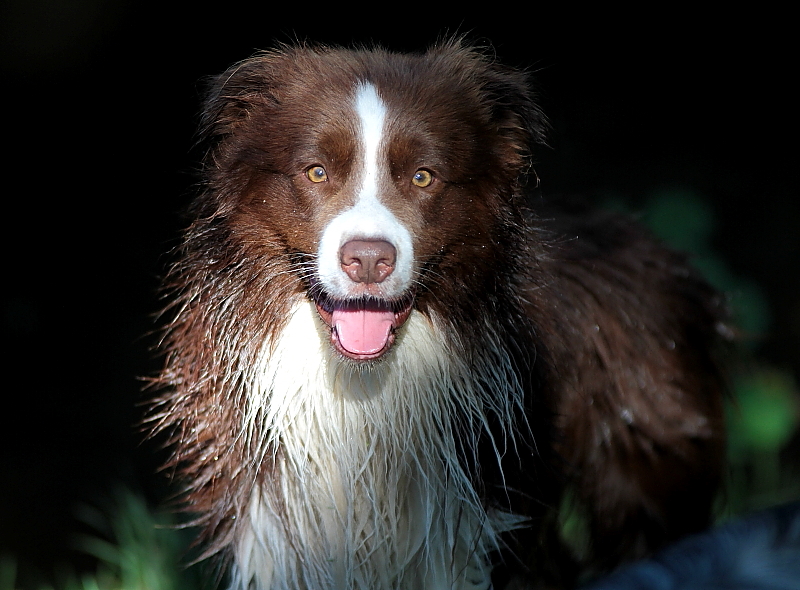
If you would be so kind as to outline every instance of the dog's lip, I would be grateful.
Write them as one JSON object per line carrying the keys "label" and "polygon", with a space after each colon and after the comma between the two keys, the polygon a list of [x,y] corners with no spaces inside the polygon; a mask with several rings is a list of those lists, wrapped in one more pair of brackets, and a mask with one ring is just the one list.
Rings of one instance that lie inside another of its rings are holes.
{"label": "dog's lip", "polygon": [[[411,313],[414,303],[414,294],[410,292],[402,297],[389,300],[375,297],[339,300],[324,295],[313,298],[319,316],[323,322],[330,330],[331,343],[341,355],[352,360],[361,361],[375,360],[383,356],[392,346],[396,339],[397,331],[405,324]],[[334,313],[338,310],[369,310],[393,314],[390,328],[384,346],[378,350],[363,353],[353,352],[343,346],[334,323]]]}

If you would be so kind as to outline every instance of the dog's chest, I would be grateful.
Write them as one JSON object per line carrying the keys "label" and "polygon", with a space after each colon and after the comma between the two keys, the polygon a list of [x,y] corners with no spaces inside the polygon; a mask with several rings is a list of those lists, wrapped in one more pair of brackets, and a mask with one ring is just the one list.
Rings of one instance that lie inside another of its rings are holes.
{"label": "dog's chest", "polygon": [[430,320],[414,312],[392,355],[371,371],[354,371],[350,364],[342,363],[327,342],[325,330],[310,303],[300,301],[276,344],[263,357],[260,382],[251,395],[246,431],[262,438],[257,445],[277,457],[278,475],[270,490],[256,490],[242,524],[236,553],[239,581],[255,588],[337,588],[479,589],[490,587],[489,555],[496,547],[498,533],[520,524],[506,514],[487,514],[458,453],[454,425],[466,419],[478,423],[485,419],[473,402],[473,382],[451,357]]}

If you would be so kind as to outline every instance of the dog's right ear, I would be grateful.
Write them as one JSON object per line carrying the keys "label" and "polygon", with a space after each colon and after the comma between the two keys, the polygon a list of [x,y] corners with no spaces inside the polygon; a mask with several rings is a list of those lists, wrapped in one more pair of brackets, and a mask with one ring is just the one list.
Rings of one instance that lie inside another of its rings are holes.
{"label": "dog's right ear", "polygon": [[233,65],[223,73],[209,79],[202,111],[199,132],[199,140],[204,143],[215,145],[237,131],[255,109],[274,108],[278,105],[279,99],[276,93],[290,58],[285,51],[274,51],[259,54]]}

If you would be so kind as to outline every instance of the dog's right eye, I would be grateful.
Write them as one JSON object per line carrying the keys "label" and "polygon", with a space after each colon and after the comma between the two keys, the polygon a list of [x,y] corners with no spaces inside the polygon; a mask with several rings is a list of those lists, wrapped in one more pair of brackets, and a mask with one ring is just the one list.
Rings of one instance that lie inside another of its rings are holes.
{"label": "dog's right eye", "polygon": [[328,180],[327,174],[325,170],[322,166],[312,166],[306,170],[306,175],[311,182],[318,183],[324,182]]}
{"label": "dog's right eye", "polygon": [[434,179],[433,174],[429,170],[422,168],[417,170],[412,178],[412,183],[416,186],[421,188],[425,188],[429,186],[433,183]]}

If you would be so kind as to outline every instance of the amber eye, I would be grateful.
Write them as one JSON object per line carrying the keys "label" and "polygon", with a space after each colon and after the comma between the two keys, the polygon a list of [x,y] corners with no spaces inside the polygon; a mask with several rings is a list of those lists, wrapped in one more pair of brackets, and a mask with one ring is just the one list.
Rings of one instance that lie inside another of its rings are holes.
{"label": "amber eye", "polygon": [[416,187],[424,188],[430,186],[434,179],[433,174],[428,170],[424,169],[420,169],[415,172],[412,178],[412,182]]}
{"label": "amber eye", "polygon": [[306,175],[310,181],[315,183],[319,183],[327,181],[328,177],[325,169],[321,166],[313,166],[306,170]]}

